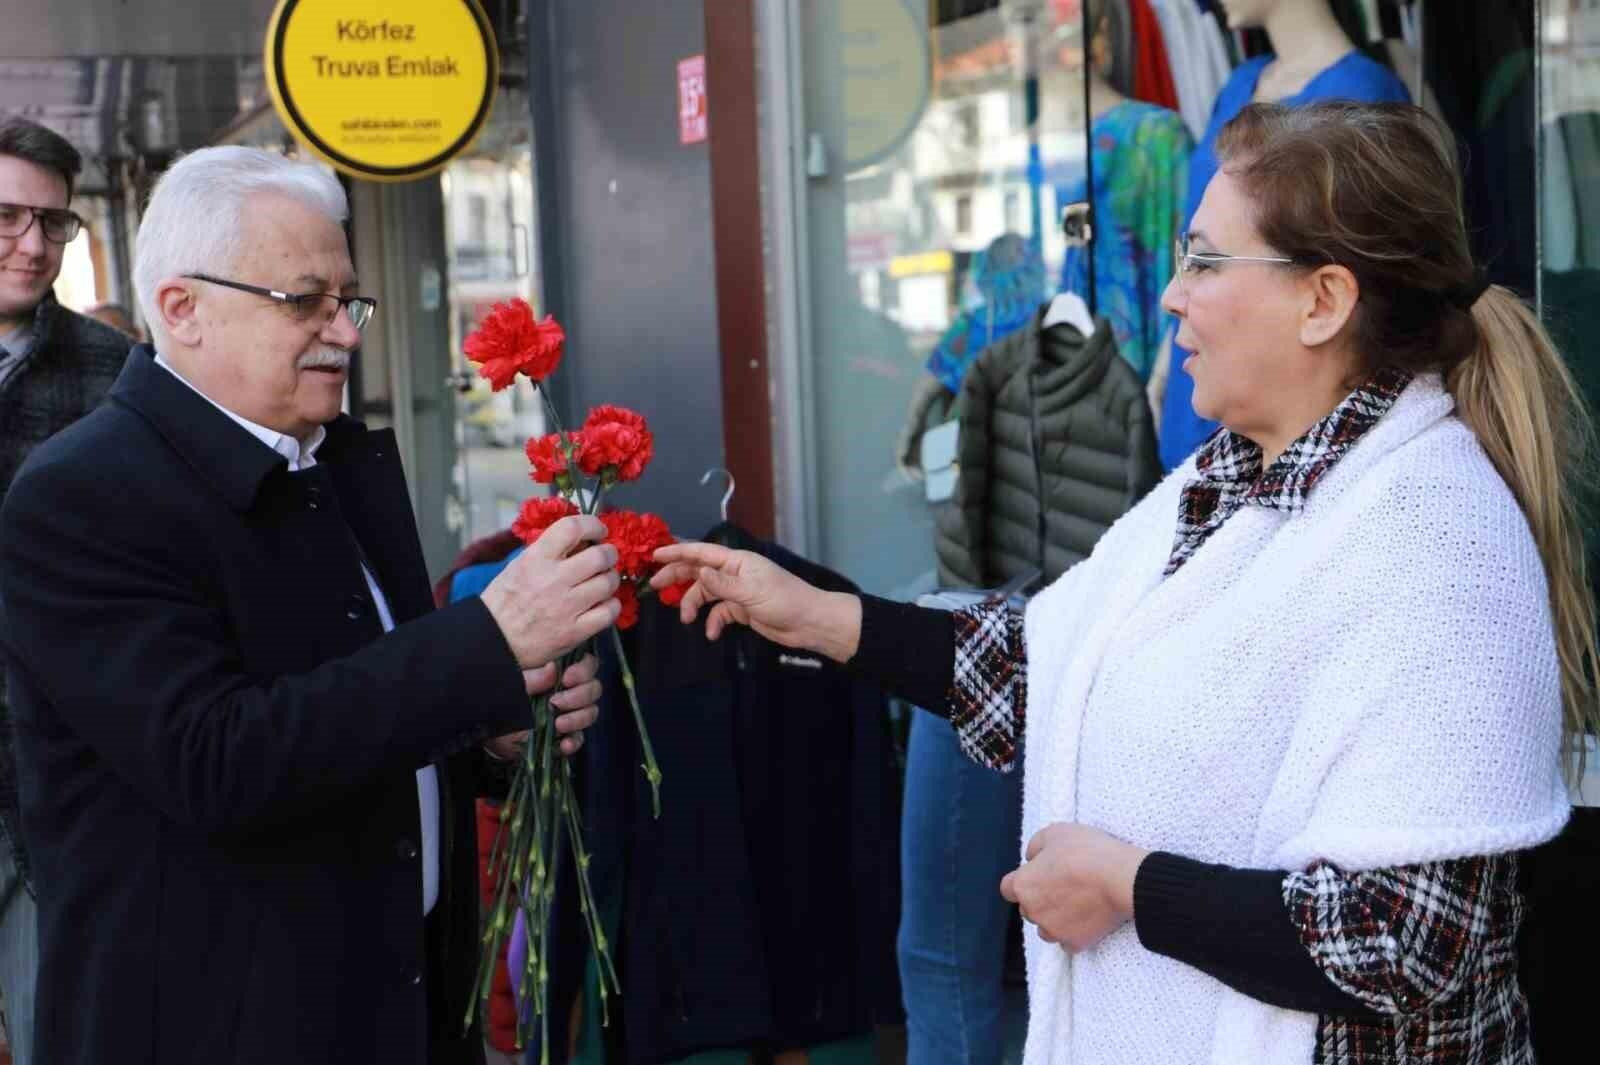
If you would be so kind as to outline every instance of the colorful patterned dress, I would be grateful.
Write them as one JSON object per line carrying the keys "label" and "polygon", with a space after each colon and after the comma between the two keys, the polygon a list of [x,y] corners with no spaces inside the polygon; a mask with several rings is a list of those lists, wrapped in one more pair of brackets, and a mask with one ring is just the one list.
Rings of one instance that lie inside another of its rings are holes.
{"label": "colorful patterned dress", "polygon": [[1005,233],[991,242],[987,249],[974,255],[970,283],[977,297],[944,333],[927,359],[927,368],[951,393],[959,394],[965,374],[982,350],[1031,323],[1046,296],[1045,269],[1036,242],[1015,233]]}
{"label": "colorful patterned dress", "polygon": [[[1097,313],[1110,319],[1121,355],[1146,379],[1150,376],[1170,318],[1160,307],[1161,295],[1173,275],[1173,244],[1181,224],[1192,141],[1179,113],[1131,99],[1114,106],[1093,122],[1095,192],[1094,203],[1094,257]],[[1081,247],[1069,248],[1062,267],[1060,288],[1088,298],[1087,257]],[[1062,205],[1085,200],[1085,179],[1080,176],[1074,183],[1057,186],[1057,203]]]}

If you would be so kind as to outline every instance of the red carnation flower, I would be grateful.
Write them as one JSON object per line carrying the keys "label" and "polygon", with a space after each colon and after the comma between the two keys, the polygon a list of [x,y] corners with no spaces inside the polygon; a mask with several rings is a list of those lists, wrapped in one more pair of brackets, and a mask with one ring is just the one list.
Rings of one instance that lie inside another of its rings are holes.
{"label": "red carnation flower", "polygon": [[557,368],[562,356],[565,338],[564,330],[550,315],[537,321],[529,304],[519,297],[504,303],[497,303],[464,343],[463,349],[468,358],[479,365],[479,374],[489,380],[494,391],[499,391],[511,385],[519,372],[536,382],[544,380]]}
{"label": "red carnation flower", "polygon": [[638,622],[640,614],[639,600],[635,586],[631,581],[624,580],[616,593],[616,597],[622,605],[622,610],[614,624],[620,630],[626,630],[632,627]]}
{"label": "red carnation flower", "polygon": [[[556,484],[564,491],[572,487],[566,449],[561,434],[556,433],[537,438],[530,438],[525,447],[526,454],[532,467],[531,479],[540,484]],[[566,435],[574,451],[581,456],[583,444],[581,433],[571,433]]]}
{"label": "red carnation flower", "polygon": [[578,508],[566,498],[558,497],[534,497],[525,501],[511,528],[512,533],[526,544],[531,545],[537,541],[544,531],[560,519],[579,514]]}
{"label": "red carnation flower", "polygon": [[685,581],[662,588],[658,593],[659,601],[667,607],[676,607],[680,605],[684,597],[693,585],[693,581]]}
{"label": "red carnation flower", "polygon": [[653,437],[644,418],[635,412],[621,407],[606,405],[593,408],[583,427],[584,450],[578,459],[580,467],[586,474],[608,476],[615,481],[624,482],[639,479],[653,455]]}
{"label": "red carnation flower", "polygon": [[618,510],[599,515],[607,528],[607,542],[613,545],[618,553],[618,570],[626,580],[644,580],[655,569],[654,552],[661,547],[673,543],[674,539],[665,521],[654,514]]}

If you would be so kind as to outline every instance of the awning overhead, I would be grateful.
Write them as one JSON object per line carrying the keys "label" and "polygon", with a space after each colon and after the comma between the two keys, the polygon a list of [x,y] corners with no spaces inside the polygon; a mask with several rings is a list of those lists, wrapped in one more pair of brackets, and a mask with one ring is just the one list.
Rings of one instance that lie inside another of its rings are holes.
{"label": "awning overhead", "polygon": [[5,111],[25,114],[62,132],[88,156],[114,158],[192,148],[208,143],[211,135],[257,104],[264,92],[260,56],[166,58],[130,57],[42,60],[0,60],[0,97]]}

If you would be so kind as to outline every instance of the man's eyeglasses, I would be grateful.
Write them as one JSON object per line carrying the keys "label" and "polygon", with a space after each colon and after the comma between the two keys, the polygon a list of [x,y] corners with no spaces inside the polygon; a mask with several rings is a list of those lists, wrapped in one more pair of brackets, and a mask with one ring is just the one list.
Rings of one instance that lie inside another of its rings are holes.
{"label": "man's eyeglasses", "polygon": [[268,298],[286,307],[297,320],[325,328],[333,322],[341,308],[345,309],[352,323],[358,331],[363,330],[374,314],[377,304],[375,299],[361,296],[343,297],[329,293],[313,293],[293,294],[219,278],[203,274],[184,274],[188,278],[235,289]]}
{"label": "man's eyeglasses", "polygon": [[21,238],[37,220],[45,239],[57,244],[65,244],[74,239],[82,227],[82,219],[73,211],[62,208],[47,208],[18,204],[0,203],[0,238]]}
{"label": "man's eyeglasses", "polygon": [[1184,233],[1179,236],[1175,243],[1174,250],[1175,273],[1181,288],[1186,292],[1189,280],[1229,262],[1253,262],[1295,265],[1299,260],[1288,257],[1240,256],[1209,252],[1199,252],[1190,250],[1190,234]]}

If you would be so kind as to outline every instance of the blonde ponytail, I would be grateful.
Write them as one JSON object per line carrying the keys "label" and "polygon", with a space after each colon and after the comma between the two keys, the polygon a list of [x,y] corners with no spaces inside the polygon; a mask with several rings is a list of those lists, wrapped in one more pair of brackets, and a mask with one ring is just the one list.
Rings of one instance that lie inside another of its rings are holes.
{"label": "blonde ponytail", "polygon": [[1471,308],[1479,336],[1477,348],[1447,375],[1461,417],[1472,429],[1521,505],[1545,565],[1561,674],[1564,709],[1564,745],[1573,782],[1584,772],[1584,732],[1600,732],[1600,662],[1597,658],[1595,604],[1588,578],[1580,499],[1587,500],[1595,430],[1583,397],[1559,353],[1531,309],[1511,291],[1492,285]]}

